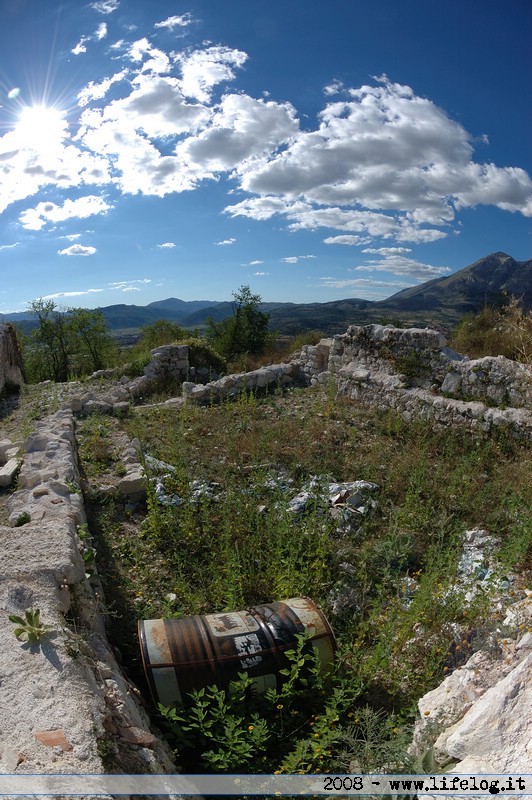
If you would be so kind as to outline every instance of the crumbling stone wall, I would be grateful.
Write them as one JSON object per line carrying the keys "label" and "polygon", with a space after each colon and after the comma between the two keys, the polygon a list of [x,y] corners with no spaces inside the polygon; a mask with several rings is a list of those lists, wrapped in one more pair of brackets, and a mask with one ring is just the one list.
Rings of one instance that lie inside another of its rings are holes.
{"label": "crumbling stone wall", "polygon": [[[0,526],[0,705],[2,709],[2,740],[0,744],[0,771],[4,773],[103,773],[111,771],[130,773],[170,773],[176,771],[168,749],[151,729],[148,717],[117,663],[105,633],[103,596],[94,564],[87,556],[88,548],[85,511],[81,494],[73,416],[69,410],[61,410],[38,423],[35,430],[24,442],[16,490],[8,499],[8,524]],[[16,640],[8,614],[24,615],[25,608],[40,608],[42,622],[51,625],[51,630],[32,646]]]}
{"label": "crumbling stone wall", "polygon": [[203,385],[190,382],[183,383],[183,396],[189,402],[215,402],[237,396],[243,392],[253,390],[267,388],[285,387],[296,384],[301,376],[299,367],[295,362],[283,364],[271,365],[247,372],[229,375]]}
{"label": "crumbling stone wall", "polygon": [[321,340],[317,345],[305,346],[287,363],[271,365],[248,372],[229,375],[209,381],[206,374],[195,374],[189,363],[189,353],[187,345],[167,345],[152,351],[152,359],[141,376],[132,380],[122,376],[103,396],[90,391],[72,398],[69,408],[76,412],[103,412],[126,413],[130,402],[149,397],[154,385],[174,380],[181,384],[182,396],[166,402],[218,402],[238,396],[242,392],[258,389],[335,383],[339,394],[383,409],[394,408],[408,419],[418,416],[443,425],[459,425],[489,431],[494,428],[508,428],[516,435],[532,438],[532,368],[500,356],[471,360],[448,347],[445,337],[435,329],[401,329],[380,325],[350,326],[344,334]]}
{"label": "crumbling stone wall", "polygon": [[0,324],[0,395],[4,390],[20,386],[23,381],[23,368],[22,359],[18,345],[14,326],[8,323],[4,324]]}
{"label": "crumbling stone wall", "polygon": [[408,418],[419,416],[443,424],[462,425],[487,431],[497,427],[507,427],[517,435],[532,438],[532,369],[528,366],[511,361],[501,356],[470,360],[450,349],[444,336],[436,331],[428,329],[400,329],[378,325],[350,326],[345,334],[322,340],[315,346],[305,346],[295,360],[309,384],[336,382],[339,394],[383,409],[394,408]]}

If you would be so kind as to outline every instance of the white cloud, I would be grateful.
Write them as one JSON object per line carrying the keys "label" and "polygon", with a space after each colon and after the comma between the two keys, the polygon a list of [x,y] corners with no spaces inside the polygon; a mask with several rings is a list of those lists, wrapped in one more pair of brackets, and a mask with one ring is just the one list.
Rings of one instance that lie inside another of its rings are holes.
{"label": "white cloud", "polygon": [[82,36],[79,41],[70,51],[75,55],[79,55],[87,52],[87,43],[93,41],[100,41],[106,37],[108,31],[106,22],[101,22],[98,26],[94,34]]}
{"label": "white cloud", "polygon": [[[395,237],[400,241],[433,241],[446,235],[457,209],[481,203],[488,203],[527,215],[532,213],[532,182],[523,169],[476,164],[472,159],[473,152],[470,135],[429,100],[415,95],[411,88],[380,79],[379,85],[349,89],[349,101],[329,103],[320,114],[320,124],[317,130],[300,132],[289,147],[265,160],[251,163],[241,179],[242,189],[259,196],[229,208],[229,212],[261,219],[264,214],[263,199],[281,198],[287,205],[284,214],[292,219],[291,228],[309,228],[328,216],[330,227],[337,227],[331,216],[331,209],[338,208],[337,219],[346,214],[357,214],[352,233],[363,229],[373,236]],[[290,208],[290,203],[303,201],[308,206],[299,213]],[[340,230],[347,230],[345,215]],[[346,211],[350,206],[367,210]],[[366,216],[377,213],[379,217]]]}
{"label": "white cloud", "polygon": [[443,266],[435,266],[417,261],[399,254],[395,255],[386,255],[382,260],[369,260],[367,264],[355,267],[353,271],[379,272],[384,271],[398,276],[412,278],[418,281],[426,281],[435,278],[441,277],[451,272],[451,268]]}
{"label": "white cloud", "polygon": [[349,246],[357,246],[361,244],[364,244],[371,240],[366,237],[363,237],[355,235],[345,234],[347,235],[340,235],[336,236],[328,237],[323,240],[325,244],[337,244]]}
{"label": "white cloud", "polygon": [[[324,229],[324,243],[362,246],[381,243],[400,246],[435,241],[453,233],[457,210],[486,203],[510,211],[532,216],[532,181],[523,169],[474,162],[473,137],[430,100],[417,96],[411,88],[378,78],[376,84],[349,89],[335,79],[324,89],[327,99],[314,130],[300,128],[297,111],[292,105],[228,90],[226,85],[247,62],[246,52],[208,43],[200,48],[167,53],[144,38],[115,45],[128,64],[122,70],[88,83],[77,95],[82,109],[78,128],[58,118],[44,138],[37,126],[16,129],[0,137],[0,211],[48,186],[60,191],[87,186],[109,186],[121,193],[159,196],[193,190],[203,181],[230,177],[240,200],[224,209],[229,216],[265,220],[279,217],[291,231]],[[29,209],[21,219],[28,229],[38,230],[54,217]],[[157,29],[184,28],[193,21],[189,13],[156,22]],[[116,0],[104,0],[91,6],[106,15],[119,8]],[[91,39],[107,36],[107,26],[102,22]],[[83,37],[77,47],[83,48],[91,37]],[[340,91],[343,99],[330,99]]]}
{"label": "white cloud", "polygon": [[52,294],[46,295],[40,299],[46,300],[63,298],[83,296],[89,294],[95,293],[99,293],[103,291],[103,289],[87,289],[89,290],[71,291],[63,292],[59,292]]}
{"label": "white cloud", "polygon": [[74,244],[67,248],[58,251],[58,254],[63,256],[89,256],[93,255],[97,252],[95,247],[91,246],[86,246],[79,244]]}
{"label": "white cloud", "polygon": [[137,291],[141,291],[140,287],[134,285],[137,284],[145,285],[150,283],[153,281],[150,279],[132,279],[134,280],[112,282],[108,284],[109,288],[124,292]]}
{"label": "white cloud", "polygon": [[104,14],[108,14],[112,13],[117,10],[120,4],[120,0],[97,0],[97,2],[92,3],[91,7],[98,12]]}
{"label": "white cloud", "polygon": [[173,242],[163,242],[165,243],[158,244],[157,247],[163,249],[171,249],[176,247],[176,244]]}
{"label": "white cloud", "polygon": [[87,51],[86,42],[90,41],[90,36],[83,36],[80,40],[70,51],[75,55],[79,55]]}
{"label": "white cloud", "polygon": [[167,28],[172,30],[176,27],[186,27],[193,23],[194,20],[190,12],[188,12],[182,15],[178,15],[169,17],[161,22],[155,23],[155,28]]}
{"label": "white cloud", "polygon": [[[42,188],[51,185],[60,190],[89,183],[100,185],[109,182],[109,161],[99,154],[84,151],[72,142],[67,122],[60,113],[51,110],[30,108],[28,114],[21,118],[16,128],[0,138],[0,159],[2,163],[0,174],[0,213],[13,203],[35,194]],[[41,123],[32,122],[33,117],[37,117],[37,111],[41,119]]]}
{"label": "white cloud", "polygon": [[72,218],[86,218],[93,215],[105,213],[112,207],[99,196],[90,195],[73,200],[65,200],[63,205],[59,206],[52,202],[41,202],[35,208],[26,210],[20,214],[19,220],[23,227],[29,230],[40,230],[49,222],[60,222]]}
{"label": "white cloud", "polygon": [[265,262],[262,260],[253,260],[245,264],[241,265],[244,266],[257,266],[262,264]]}
{"label": "white cloud", "polygon": [[[420,228],[404,217],[370,211],[347,209],[335,206],[319,207],[300,201],[293,201],[268,195],[264,197],[252,198],[226,208],[226,212],[233,216],[244,216],[259,220],[268,219],[277,214],[281,214],[287,218],[290,230],[315,230],[322,227],[364,234],[363,242],[367,243],[372,238],[394,238],[400,241],[410,241],[414,242],[433,241],[446,236],[445,232],[434,229]],[[328,238],[327,243],[346,243],[335,238]],[[371,238],[367,238],[368,233]]]}
{"label": "white cloud", "polygon": [[0,251],[10,249],[12,249],[18,246],[19,246],[19,242],[15,242],[15,243],[7,245],[0,245]]}
{"label": "white cloud", "polygon": [[402,255],[402,254],[412,252],[410,248],[398,247],[382,247],[378,248],[366,248],[361,251],[364,253],[377,254],[385,256],[389,256]]}
{"label": "white cloud", "polygon": [[193,171],[196,180],[215,176],[218,172],[234,170],[238,173],[244,173],[250,164],[292,138],[299,128],[295,115],[295,109],[289,104],[281,104],[270,101],[258,100],[244,94],[229,94],[224,97],[213,115],[209,125],[195,137],[189,137],[176,147],[176,155],[183,161],[183,168]]}
{"label": "white cloud", "polygon": [[171,68],[171,62],[169,56],[161,50],[152,46],[148,39],[144,37],[130,45],[127,52],[127,56],[133,62],[139,64],[143,62],[140,68],[140,72],[151,73],[156,74],[169,72]]}
{"label": "white cloud", "polygon": [[330,84],[323,87],[323,93],[327,96],[332,96],[338,94],[344,90],[344,85],[342,81],[334,79]]}
{"label": "white cloud", "polygon": [[253,277],[257,277],[266,276],[270,274],[269,272],[262,272],[258,271],[254,273],[253,272]]}
{"label": "white cloud", "polygon": [[236,242],[236,238],[231,237],[231,238],[219,241],[214,243],[215,245],[222,246],[231,245],[235,243]]}
{"label": "white cloud", "polygon": [[321,278],[321,285],[331,288],[364,287],[401,287],[406,288],[412,284],[392,281],[383,281],[370,278],[347,279],[325,278]]}
{"label": "white cloud", "polygon": [[221,46],[213,46],[198,50],[177,54],[176,59],[181,68],[182,76],[181,82],[183,93],[187,96],[203,102],[209,102],[213,87],[220,83],[230,81],[235,78],[235,68],[242,67],[248,57],[243,51]]}
{"label": "white cloud", "polygon": [[109,78],[107,78],[98,83],[91,81],[78,94],[78,103],[82,108],[92,101],[105,97],[112,85],[125,79],[128,74],[128,69],[124,69]]}
{"label": "white cloud", "polygon": [[301,260],[315,259],[317,257],[314,255],[305,255],[301,256],[295,256],[280,258],[281,262],[292,264],[296,264]]}

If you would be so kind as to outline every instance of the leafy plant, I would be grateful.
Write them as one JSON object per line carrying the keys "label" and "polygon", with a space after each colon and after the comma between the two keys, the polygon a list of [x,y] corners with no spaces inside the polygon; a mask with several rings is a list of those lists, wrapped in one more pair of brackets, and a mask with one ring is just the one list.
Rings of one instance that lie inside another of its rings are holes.
{"label": "leafy plant", "polygon": [[203,768],[217,772],[237,771],[256,772],[299,772],[320,771],[323,761],[331,755],[331,747],[342,738],[341,719],[356,699],[359,688],[358,684],[345,682],[340,676],[324,675],[310,643],[311,636],[304,632],[296,635],[294,647],[285,651],[286,667],[279,671],[284,680],[279,689],[270,688],[262,695],[256,692],[254,682],[246,672],[240,673],[227,690],[214,686],[204,687],[191,693],[189,707],[182,709],[159,706],[159,710],[175,741],[181,757],[185,759],[199,755]]}
{"label": "leafy plant", "polygon": [[40,621],[40,609],[26,608],[23,617],[16,615],[10,615],[9,620],[16,625],[14,633],[17,639],[31,643],[35,643],[39,641],[49,632],[54,629],[52,626],[44,624]]}

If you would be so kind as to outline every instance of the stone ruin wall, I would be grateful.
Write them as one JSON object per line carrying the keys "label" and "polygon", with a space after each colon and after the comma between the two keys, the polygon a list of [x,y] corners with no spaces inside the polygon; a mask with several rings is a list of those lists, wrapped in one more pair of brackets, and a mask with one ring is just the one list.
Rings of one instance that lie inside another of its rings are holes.
{"label": "stone ruin wall", "polygon": [[19,387],[23,381],[22,360],[17,340],[14,326],[10,324],[0,324],[0,396],[4,390]]}
{"label": "stone ruin wall", "polygon": [[[306,345],[286,363],[273,364],[250,371],[210,379],[209,370],[198,371],[190,367],[188,345],[166,345],[152,351],[152,359],[141,376],[132,380],[126,377],[118,378],[104,395],[89,391],[75,396],[70,405],[73,412],[127,413],[130,402],[146,402],[157,387],[174,381],[180,392],[167,403],[187,402],[204,404],[231,399],[246,391],[317,385],[334,384],[339,395],[383,409],[395,409],[408,419],[419,417],[444,425],[458,425],[488,431],[494,428],[510,429],[515,435],[532,438],[532,368],[500,356],[471,360],[450,349],[444,336],[437,331],[429,329],[400,329],[379,325],[349,326],[344,334],[322,340],[315,346]],[[114,372],[107,370],[94,375],[110,377]]]}
{"label": "stone ruin wall", "polygon": [[[153,730],[137,693],[124,674],[107,639],[104,620],[107,613],[98,576],[90,557],[90,541],[80,484],[73,412],[65,408],[37,423],[34,432],[22,442],[0,441],[0,464],[5,449],[19,451],[17,488],[7,499],[8,519],[0,527],[0,705],[2,709],[2,735],[0,743],[0,773],[65,774],[120,772],[129,773],[175,773],[170,751]],[[39,608],[43,623],[50,624],[53,630],[35,645],[22,644],[13,634],[14,627],[7,617],[13,613],[23,617],[25,608]]]}
{"label": "stone ruin wall", "polygon": [[532,439],[532,368],[500,356],[471,360],[451,350],[443,334],[429,329],[400,329],[378,325],[350,326],[345,334],[322,340],[316,345],[303,347],[296,360],[309,385],[335,382],[339,395],[384,409],[393,408],[409,419],[420,417],[445,425],[457,425],[489,431],[494,428],[507,428],[517,435]]}

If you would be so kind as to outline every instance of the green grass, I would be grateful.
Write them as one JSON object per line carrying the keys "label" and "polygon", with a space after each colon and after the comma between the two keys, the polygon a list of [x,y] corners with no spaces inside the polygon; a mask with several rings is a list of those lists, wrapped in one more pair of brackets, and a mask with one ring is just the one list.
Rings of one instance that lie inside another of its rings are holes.
{"label": "green grass", "polygon": [[[185,498],[178,507],[160,506],[152,487],[144,510],[88,493],[89,517],[96,545],[99,569],[112,610],[111,629],[133,676],[143,683],[135,632],[137,619],[233,610],[298,595],[309,595],[328,614],[340,644],[339,668],[332,694],[307,705],[307,716],[298,704],[300,738],[274,757],[279,769],[336,769],[354,758],[354,744],[375,722],[366,715],[385,715],[390,736],[379,747],[393,749],[394,729],[404,740],[404,723],[412,720],[416,700],[466,658],[474,645],[475,631],[489,624],[489,596],[468,604],[454,582],[464,530],[482,526],[497,537],[504,568],[526,573],[532,566],[532,535],[528,511],[532,502],[529,446],[501,433],[490,438],[463,430],[433,429],[423,420],[407,423],[394,413],[365,409],[347,400],[337,399],[327,390],[297,390],[260,399],[250,395],[231,404],[135,409],[129,419],[111,422],[141,441],[145,453],[175,466],[165,490]],[[315,501],[300,518],[286,511],[287,503],[314,474],[338,481],[368,480],[378,484],[377,509],[343,531],[322,502]],[[106,462],[98,448],[98,425],[112,424],[95,420],[81,442],[81,463],[96,486]],[[269,733],[257,764],[273,769],[272,741],[281,737],[274,714],[268,713]],[[192,502],[190,482],[197,479],[214,482],[217,498]],[[239,741],[252,723],[239,710],[232,735]],[[335,719],[316,737],[311,724],[314,715],[325,719],[328,714]],[[268,485],[268,479],[281,476],[288,487]],[[111,453],[107,468],[115,471],[119,453]],[[337,607],[338,591],[348,598],[344,610]],[[237,756],[223,748],[222,762]]]}

